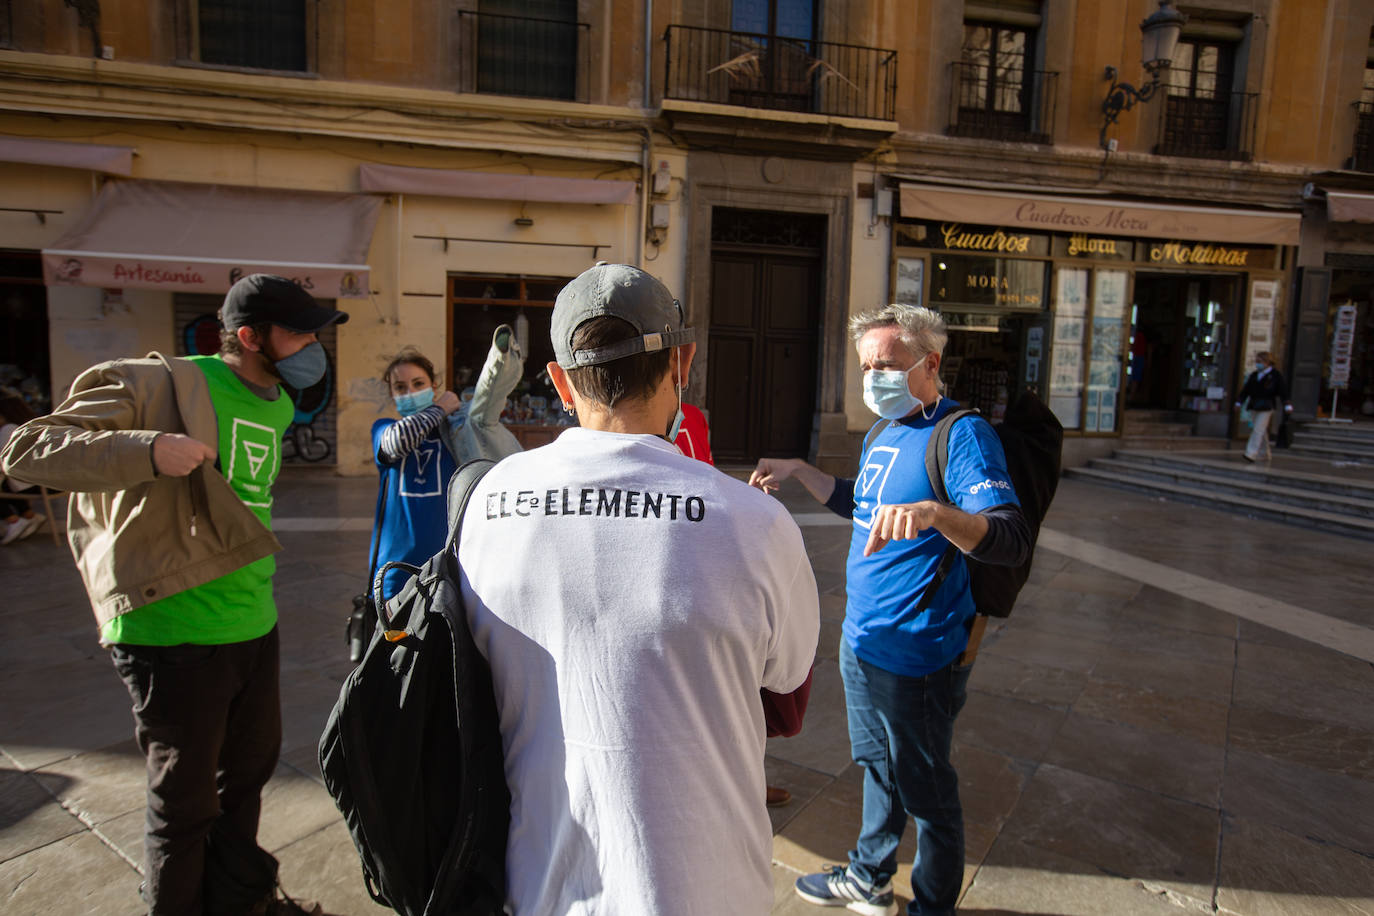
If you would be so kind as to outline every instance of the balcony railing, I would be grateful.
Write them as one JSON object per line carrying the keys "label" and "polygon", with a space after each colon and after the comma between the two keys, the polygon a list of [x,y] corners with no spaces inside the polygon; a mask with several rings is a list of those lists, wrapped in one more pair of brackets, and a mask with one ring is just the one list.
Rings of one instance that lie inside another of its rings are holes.
{"label": "balcony railing", "polygon": [[1161,117],[1160,140],[1155,149],[1156,154],[1248,161],[1254,157],[1255,125],[1258,95],[1253,93],[1232,93],[1215,99],[1168,95],[1160,107]]}
{"label": "balcony railing", "polygon": [[896,51],[751,33],[672,25],[666,30],[666,76],[664,96],[669,99],[710,102],[760,109],[782,110],[871,119],[892,120],[895,111]]}
{"label": "balcony railing", "polygon": [[459,11],[461,59],[468,64],[461,70],[459,91],[586,102],[589,67],[589,25],[578,22],[465,11]]}
{"label": "balcony railing", "polygon": [[1019,71],[1011,73],[990,73],[988,65],[957,61],[951,64],[951,92],[948,134],[952,136],[1051,144],[1059,73],[1048,71]]}
{"label": "balcony railing", "polygon": [[1374,102],[1355,102],[1357,122],[1350,168],[1359,171],[1374,172]]}

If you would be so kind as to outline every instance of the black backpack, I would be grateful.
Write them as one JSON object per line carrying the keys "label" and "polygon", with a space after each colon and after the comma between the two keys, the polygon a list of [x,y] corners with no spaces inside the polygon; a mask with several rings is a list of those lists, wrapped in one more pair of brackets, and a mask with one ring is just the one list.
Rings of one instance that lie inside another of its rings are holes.
{"label": "black backpack", "polygon": [[[457,546],[463,513],[475,485],[494,462],[476,459],[457,470],[449,486],[449,544],[420,568],[389,562],[377,574],[373,589],[382,620],[359,665],[346,679],[319,743],[319,759],[325,785],[342,813],[361,859],[365,886],[374,900],[406,916],[484,916],[501,913],[505,894],[505,860],[510,798],[505,780],[501,738],[489,667],[472,640],[461,598]],[[412,571],[412,579],[388,602],[381,599],[382,576],[392,566]]]}
{"label": "black backpack", "polygon": [[[1060,475],[1063,429],[1057,417],[1038,397],[1028,391],[1022,393],[1008,408],[1002,422],[994,427],[1004,450],[1009,475],[1031,534],[1031,554],[1019,566],[1000,566],[982,563],[967,557],[971,591],[977,613],[1004,618],[1009,616],[1019,592],[1029,576],[1039,529],[1052,501]],[[948,459],[949,436],[954,423],[963,417],[978,414],[977,409],[961,409],[950,412],[937,423],[928,441],[925,456],[926,470],[937,500],[952,504],[943,481]],[[959,553],[959,549],[950,543],[941,559],[934,577],[924,593],[919,607],[923,610],[945,579]],[[874,437],[894,421],[882,421],[867,435],[865,451]]]}

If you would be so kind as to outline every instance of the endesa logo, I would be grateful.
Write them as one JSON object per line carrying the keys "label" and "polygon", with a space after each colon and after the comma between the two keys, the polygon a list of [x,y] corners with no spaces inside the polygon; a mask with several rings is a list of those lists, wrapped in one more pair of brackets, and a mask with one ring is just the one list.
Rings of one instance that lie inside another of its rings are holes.
{"label": "endesa logo", "polygon": [[1014,488],[1007,481],[986,479],[969,487],[969,495],[976,495],[983,491],[997,489],[1010,491]]}

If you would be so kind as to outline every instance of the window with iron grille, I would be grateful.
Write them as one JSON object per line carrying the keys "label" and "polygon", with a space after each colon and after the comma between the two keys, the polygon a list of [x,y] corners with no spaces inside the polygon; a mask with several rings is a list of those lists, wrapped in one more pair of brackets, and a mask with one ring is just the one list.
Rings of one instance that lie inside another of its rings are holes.
{"label": "window with iron grille", "polygon": [[999,2],[966,3],[960,59],[952,63],[952,88],[949,134],[960,136],[1042,143],[1050,143],[1057,74],[1036,69],[1040,41],[1041,19],[1039,3],[1026,0],[999,0]]}
{"label": "window with iron grille", "polygon": [[[1356,105],[1357,119],[1353,155],[1350,167],[1357,171],[1374,172],[1374,53],[1371,54],[1364,69],[1361,96]],[[1374,52],[1374,28],[1370,36],[1370,49]]]}
{"label": "window with iron grille", "polygon": [[309,71],[307,0],[189,0],[192,14],[192,25],[196,60],[206,64],[286,71]]}
{"label": "window with iron grille", "polygon": [[484,93],[573,100],[577,99],[578,79],[579,37],[584,30],[576,21],[577,0],[479,0],[476,13],[462,15],[469,27],[475,29],[476,65],[475,91]]}
{"label": "window with iron grille", "polygon": [[1166,103],[1160,152],[1168,154],[1223,157],[1236,149],[1236,126],[1233,122],[1233,94],[1236,49],[1234,44],[1183,38],[1178,42],[1170,69],[1165,73]]}

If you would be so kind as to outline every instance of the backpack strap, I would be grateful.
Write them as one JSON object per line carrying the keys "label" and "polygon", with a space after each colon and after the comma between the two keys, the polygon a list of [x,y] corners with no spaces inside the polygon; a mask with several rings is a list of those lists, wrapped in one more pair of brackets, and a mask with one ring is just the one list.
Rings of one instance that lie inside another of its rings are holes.
{"label": "backpack strap", "polygon": [[925,458],[926,471],[937,501],[948,504],[952,503],[947,491],[944,478],[948,463],[949,441],[951,430],[955,422],[965,416],[980,414],[977,409],[958,409],[947,414],[937,422],[927,443]]}
{"label": "backpack strap", "polygon": [[896,421],[888,419],[882,419],[872,427],[864,439],[861,455],[867,452],[873,441],[879,434],[893,424]]}

